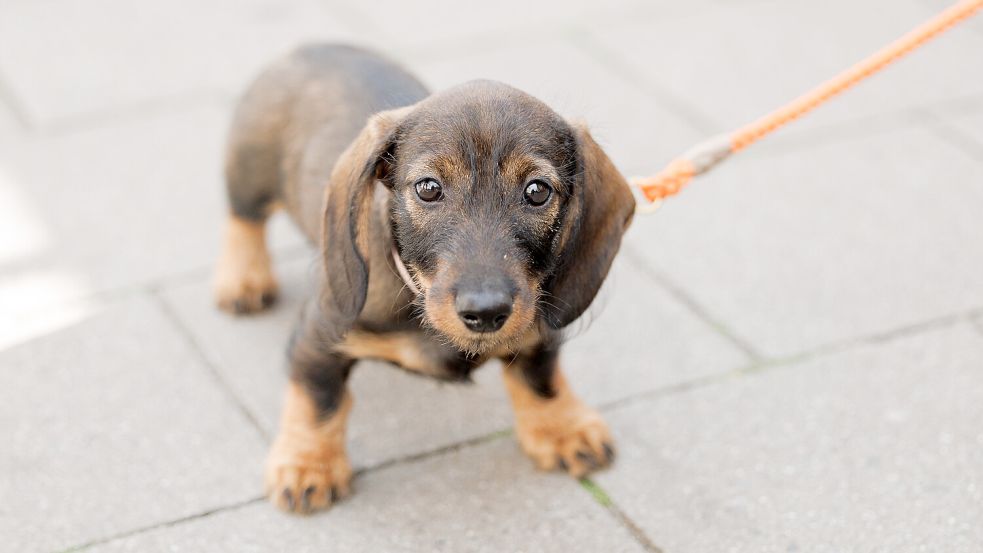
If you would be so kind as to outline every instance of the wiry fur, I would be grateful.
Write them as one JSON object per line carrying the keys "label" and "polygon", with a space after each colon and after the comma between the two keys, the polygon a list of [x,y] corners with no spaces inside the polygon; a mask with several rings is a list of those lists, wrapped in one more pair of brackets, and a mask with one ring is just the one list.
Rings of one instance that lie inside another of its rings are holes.
{"label": "wiry fur", "polygon": [[[311,451],[331,452],[325,466],[346,467],[339,410],[351,408],[345,380],[357,358],[375,357],[433,377],[462,380],[489,358],[504,358],[525,446],[542,466],[554,466],[540,455],[560,455],[560,465],[586,470],[577,445],[582,439],[599,467],[610,460],[610,445],[602,421],[568,390],[556,364],[563,329],[587,309],[606,275],[635,206],[627,184],[584,127],[567,122],[539,100],[501,83],[477,81],[434,94],[395,64],[367,51],[341,46],[305,47],[270,67],[247,91],[234,116],[227,159],[227,180],[233,228],[261,228],[274,206],[282,204],[323,255],[318,294],[307,304],[289,349],[292,386],[285,413],[305,414],[288,418],[272,461],[270,491],[278,505],[299,511],[297,497],[320,497],[319,505],[330,503],[324,490],[300,490],[298,481],[345,490],[348,484],[314,466],[291,465],[309,459]],[[464,323],[456,301],[463,287],[492,280],[512,295],[511,312],[498,328],[479,332]],[[227,262],[219,279],[222,305],[266,306],[232,296],[251,275]],[[423,202],[414,186],[424,178],[439,181],[445,193],[439,201]],[[524,190],[532,180],[547,184],[553,193],[540,207],[525,200]],[[419,296],[399,278],[391,253],[394,248],[412,276]],[[330,447],[296,441],[319,439],[322,424],[332,427]],[[241,251],[225,259],[261,259],[267,265],[248,269],[254,273],[269,269],[268,258]],[[261,239],[233,242],[234,248],[265,249]]]}

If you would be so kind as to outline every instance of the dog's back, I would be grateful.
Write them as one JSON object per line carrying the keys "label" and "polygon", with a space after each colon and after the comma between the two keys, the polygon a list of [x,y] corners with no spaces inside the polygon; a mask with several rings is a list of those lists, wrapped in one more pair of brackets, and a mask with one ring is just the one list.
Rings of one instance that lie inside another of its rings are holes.
{"label": "dog's back", "polygon": [[233,213],[248,219],[263,219],[274,202],[281,202],[311,240],[315,241],[320,224],[324,190],[337,159],[358,134],[372,113],[413,104],[429,94],[425,86],[396,64],[376,54],[350,46],[321,44],[302,47],[267,68],[247,90],[236,109],[230,133],[226,161],[227,185],[237,187],[237,194],[230,194]]}

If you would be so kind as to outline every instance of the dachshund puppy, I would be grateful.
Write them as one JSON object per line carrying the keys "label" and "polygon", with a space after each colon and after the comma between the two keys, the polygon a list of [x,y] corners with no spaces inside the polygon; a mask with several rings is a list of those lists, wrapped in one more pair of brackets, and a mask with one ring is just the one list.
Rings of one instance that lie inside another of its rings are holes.
{"label": "dachshund puppy", "polygon": [[344,46],[305,46],[267,69],[249,88],[236,111],[230,134],[226,171],[231,212],[215,281],[219,307],[242,314],[269,306],[278,292],[264,238],[264,224],[273,210],[283,206],[321,253],[319,292],[307,304],[288,348],[290,379],[278,435],[267,460],[266,483],[270,500],[287,511],[304,512],[323,508],[349,493],[352,472],[345,448],[346,421],[354,403],[345,381],[357,359],[372,358],[439,379],[464,380],[489,358],[505,361],[504,380],[514,408],[517,437],[523,449],[543,469],[561,468],[576,477],[608,464],[614,456],[609,431],[600,416],[572,393],[557,363],[563,328],[583,314],[603,282],[633,214],[634,200],[627,183],[585,128],[567,122],[539,100],[504,84],[478,80],[433,95],[405,70],[371,52]]}

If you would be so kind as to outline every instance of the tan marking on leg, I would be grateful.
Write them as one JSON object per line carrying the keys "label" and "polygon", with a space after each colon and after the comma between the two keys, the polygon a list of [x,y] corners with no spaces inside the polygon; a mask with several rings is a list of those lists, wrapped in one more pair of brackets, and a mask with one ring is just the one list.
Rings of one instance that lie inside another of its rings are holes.
{"label": "tan marking on leg", "polygon": [[265,232],[265,222],[253,222],[230,215],[227,223],[223,248],[215,274],[214,285],[216,300],[220,309],[239,314],[259,311],[271,305],[275,299],[277,291],[277,284],[272,271],[270,257],[266,247]]}
{"label": "tan marking on leg", "polygon": [[288,387],[278,435],[268,456],[265,475],[266,492],[271,502],[281,509],[292,512],[305,513],[328,507],[335,501],[349,495],[352,472],[345,448],[345,438],[347,421],[353,402],[347,389],[337,410],[326,420],[318,420],[318,409],[307,392],[299,383],[291,382]]}
{"label": "tan marking on leg", "polygon": [[422,337],[419,333],[405,332],[395,332],[380,334],[358,331],[352,331],[346,336],[344,341],[335,348],[338,352],[355,359],[369,358],[387,361],[398,365],[406,369],[432,376],[443,376],[445,372],[445,367],[431,356],[427,354],[421,346]]}
{"label": "tan marking on leg", "polygon": [[542,470],[553,470],[559,466],[575,477],[580,477],[591,471],[609,464],[613,457],[612,440],[607,426],[597,411],[586,405],[573,393],[559,369],[555,371],[552,385],[557,394],[552,398],[542,398],[531,390],[518,369],[513,367],[504,371],[505,384],[511,398],[516,421],[516,434],[522,448]]}

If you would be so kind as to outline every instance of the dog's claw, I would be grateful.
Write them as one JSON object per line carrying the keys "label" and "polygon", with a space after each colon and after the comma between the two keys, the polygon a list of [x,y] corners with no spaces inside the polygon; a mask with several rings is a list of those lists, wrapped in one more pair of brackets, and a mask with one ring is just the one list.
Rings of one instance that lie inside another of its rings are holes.
{"label": "dog's claw", "polygon": [[587,466],[588,470],[593,470],[600,467],[602,465],[599,461],[594,455],[578,450],[575,455],[580,462]]}
{"label": "dog's claw", "polygon": [[604,452],[606,463],[611,463],[615,456],[615,452],[610,443],[604,443],[602,447]]}
{"label": "dog's claw", "polygon": [[[596,411],[580,403],[571,406],[567,412],[559,411],[548,425],[539,425],[540,419],[533,419],[537,424],[529,424],[520,418],[517,433],[521,445],[541,469],[548,470],[559,469],[578,479],[591,472],[606,467],[613,459],[614,453],[608,428]],[[556,418],[562,419],[563,423],[557,423]]]}
{"label": "dog's claw", "polygon": [[337,485],[328,486],[324,484],[312,484],[300,489],[294,485],[289,485],[277,487],[277,493],[270,496],[272,501],[280,508],[288,512],[302,514],[308,514],[323,509],[329,508],[343,498],[344,494],[341,487]]}
{"label": "dog's claw", "polygon": [[215,298],[218,306],[223,310],[239,315],[260,311],[270,306],[275,299],[277,288],[265,242],[262,223],[246,221],[234,216],[228,220],[227,235],[223,253],[216,268],[214,287]]}
{"label": "dog's claw", "polygon": [[250,314],[267,309],[276,303],[277,296],[276,292],[268,291],[258,295],[254,294],[250,295],[245,295],[232,299],[224,300],[220,300],[219,307],[238,316]]}
{"label": "dog's claw", "polygon": [[[344,422],[351,407],[349,396],[345,396],[329,422],[316,419],[285,425],[272,446],[267,459],[265,475],[266,490],[270,490],[269,500],[284,511],[299,513],[309,513],[328,508],[340,498],[346,496],[350,490],[352,470],[344,448],[343,435]],[[300,410],[298,404],[305,410],[309,407],[307,393],[292,382],[285,413]]]}
{"label": "dog's claw", "polygon": [[308,486],[304,491],[302,498],[302,510],[305,512],[309,512],[311,509],[311,497],[316,490],[315,486]]}

